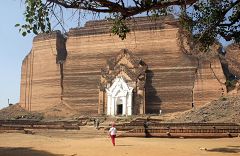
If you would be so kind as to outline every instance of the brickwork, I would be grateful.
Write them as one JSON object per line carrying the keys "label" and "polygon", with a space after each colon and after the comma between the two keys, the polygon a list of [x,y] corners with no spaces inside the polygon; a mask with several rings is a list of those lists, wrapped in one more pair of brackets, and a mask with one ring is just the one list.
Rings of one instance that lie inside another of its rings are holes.
{"label": "brickwork", "polygon": [[[121,49],[127,49],[140,58],[148,65],[148,70],[146,71],[145,100],[146,113],[157,113],[161,110],[164,112],[171,112],[187,110],[192,107],[192,102],[197,101],[197,105],[201,105],[213,99],[217,99],[222,93],[222,87],[225,91],[225,87],[218,83],[207,63],[203,63],[201,70],[201,74],[207,76],[203,78],[196,76],[197,61],[181,52],[178,40],[178,22],[169,16],[156,21],[152,21],[147,18],[138,18],[133,22],[128,23],[133,28],[126,40],[122,40],[116,36],[110,35],[110,26],[108,21],[95,21],[87,22],[84,28],[72,29],[67,33],[67,39],[66,43],[59,39],[63,37],[58,35],[52,36],[49,40],[40,36],[34,40],[32,52],[24,59],[22,67],[21,96],[21,105],[28,109],[28,107],[25,103],[30,104],[32,110],[39,110],[55,104],[62,100],[70,107],[77,110],[83,114],[98,114],[99,90],[99,85],[101,73],[101,68],[106,67],[106,61],[118,54]],[[218,58],[214,63],[214,70],[220,77],[221,81],[225,82],[221,66]],[[61,67],[56,62],[57,53],[62,53],[66,56],[64,50],[67,50],[67,57]],[[64,45],[63,48],[58,48],[60,44],[56,44],[61,41]],[[31,56],[34,54],[33,66],[31,68]],[[208,98],[202,98],[197,94],[205,94]],[[206,84],[212,83],[210,89]],[[31,69],[34,74],[29,76]],[[204,85],[204,89],[200,88]]]}
{"label": "brickwork", "polygon": [[[35,37],[32,48],[31,52],[27,55],[23,61],[22,66],[21,90],[20,99],[20,103],[22,107],[28,110],[32,111],[39,110],[43,110],[60,102],[61,92],[61,81],[60,66],[58,63],[57,56],[62,56],[59,58],[64,58],[64,54],[60,54],[59,48],[57,46],[57,42],[63,42],[60,44],[64,44],[64,40],[60,40],[61,36],[59,32],[53,32],[52,34],[43,36],[44,35]],[[60,52],[64,52],[63,50]]]}

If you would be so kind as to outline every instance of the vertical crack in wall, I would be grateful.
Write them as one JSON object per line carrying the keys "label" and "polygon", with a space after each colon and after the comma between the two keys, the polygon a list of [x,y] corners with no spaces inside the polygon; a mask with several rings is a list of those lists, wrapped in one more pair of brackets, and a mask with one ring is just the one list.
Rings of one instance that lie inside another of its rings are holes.
{"label": "vertical crack in wall", "polygon": [[63,79],[64,81],[64,63],[66,60],[67,56],[66,43],[66,39],[67,41],[66,37],[59,32],[57,33],[56,44],[57,52],[56,63],[59,64],[60,72],[60,81],[61,93],[60,98],[61,102],[63,100],[64,88]]}
{"label": "vertical crack in wall", "polygon": [[60,79],[61,93],[61,97],[60,98],[62,102],[63,99],[63,94],[64,90],[63,81],[64,76],[63,69],[63,62],[60,62]]}
{"label": "vertical crack in wall", "polygon": [[225,91],[224,87],[226,87],[226,82],[221,82],[221,78],[218,77],[214,70],[212,66],[212,62],[210,60],[209,62],[209,66],[214,76],[218,82],[221,86],[221,95],[223,96],[224,95],[226,91]]}
{"label": "vertical crack in wall", "polygon": [[194,96],[195,82],[198,78],[198,72],[200,67],[200,63],[198,58],[197,61],[197,66],[194,72],[194,78],[192,86],[192,108],[196,107],[195,106],[194,101],[195,100]]}
{"label": "vertical crack in wall", "polygon": [[25,59],[26,59],[25,67],[26,65],[25,69],[26,73],[25,74],[25,85],[24,92],[25,90],[25,95],[23,96],[25,96],[24,100],[25,98],[24,103],[24,108],[27,108],[27,100],[26,102],[27,96],[27,85],[28,71],[28,60],[29,54],[28,54]]}
{"label": "vertical crack in wall", "polygon": [[33,83],[32,85],[33,81],[32,82],[33,78],[33,73],[34,69],[33,71],[34,63],[34,52],[32,49],[31,54],[32,56],[31,59],[30,63],[31,61],[30,68],[30,84],[29,88],[30,86],[29,91],[30,89],[29,95],[30,93],[29,98],[29,111],[31,111],[32,103],[31,104],[32,100],[32,91]]}
{"label": "vertical crack in wall", "polygon": [[34,51],[33,53],[32,49],[26,57],[23,64],[25,64],[25,79],[24,96],[25,96],[24,99],[24,108],[28,110],[29,111],[31,111],[31,107],[32,93],[32,87],[33,71],[34,55]]}
{"label": "vertical crack in wall", "polygon": [[30,52],[29,58],[30,60],[29,64],[29,68],[28,71],[29,69],[28,80],[28,85],[27,83],[28,87],[28,91],[27,89],[28,94],[27,99],[28,104],[27,105],[27,110],[30,111],[30,95],[31,81],[31,71],[32,65],[31,67],[32,63],[32,55]]}

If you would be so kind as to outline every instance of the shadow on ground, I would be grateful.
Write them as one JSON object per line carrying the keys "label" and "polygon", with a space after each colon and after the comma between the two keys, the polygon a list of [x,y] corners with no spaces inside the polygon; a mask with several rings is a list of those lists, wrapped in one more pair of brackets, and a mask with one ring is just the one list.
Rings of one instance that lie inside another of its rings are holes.
{"label": "shadow on ground", "polygon": [[115,145],[118,146],[134,146],[132,145]]}
{"label": "shadow on ground", "polygon": [[206,151],[210,152],[214,152],[229,153],[240,153],[240,146],[230,146],[221,148],[215,148],[209,149]]}
{"label": "shadow on ground", "polygon": [[16,147],[17,148],[11,147],[0,147],[0,156],[62,156],[64,155],[57,154],[53,154],[46,151],[39,150],[35,150],[30,148]]}

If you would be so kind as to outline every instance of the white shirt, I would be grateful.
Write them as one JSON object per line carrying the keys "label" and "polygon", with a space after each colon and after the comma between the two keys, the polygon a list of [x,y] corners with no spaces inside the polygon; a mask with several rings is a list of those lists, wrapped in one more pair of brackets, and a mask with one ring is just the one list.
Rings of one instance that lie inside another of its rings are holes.
{"label": "white shirt", "polygon": [[111,127],[109,130],[110,135],[116,135],[117,131],[115,127]]}

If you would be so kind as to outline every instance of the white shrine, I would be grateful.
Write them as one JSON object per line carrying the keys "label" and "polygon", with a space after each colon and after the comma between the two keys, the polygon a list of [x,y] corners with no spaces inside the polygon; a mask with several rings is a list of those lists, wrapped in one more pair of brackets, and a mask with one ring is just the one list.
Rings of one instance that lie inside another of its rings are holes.
{"label": "white shrine", "polygon": [[129,86],[128,85],[121,76],[118,78],[114,79],[112,86],[106,89],[107,95],[107,115],[113,115],[111,116],[120,115],[126,115],[124,116],[132,115],[132,94],[133,88]]}
{"label": "white shrine", "polygon": [[126,49],[122,49],[118,55],[107,60],[107,64],[106,67],[101,69],[101,77],[99,85],[99,95],[98,110],[98,114],[101,114],[113,116],[126,116],[138,114],[145,114],[145,86],[147,65],[139,58],[133,55],[134,54]]}

